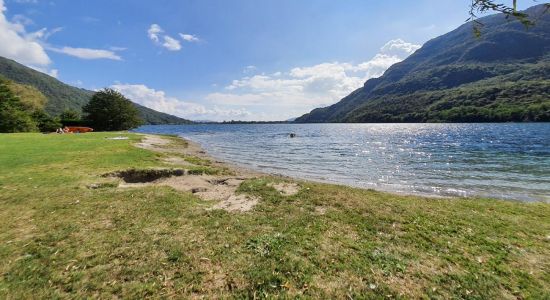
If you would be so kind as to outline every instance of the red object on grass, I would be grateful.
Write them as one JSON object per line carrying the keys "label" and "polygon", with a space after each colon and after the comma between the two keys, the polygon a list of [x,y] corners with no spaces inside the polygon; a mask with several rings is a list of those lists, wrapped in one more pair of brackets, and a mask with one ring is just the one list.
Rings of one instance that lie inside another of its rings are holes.
{"label": "red object on grass", "polygon": [[75,133],[83,133],[92,132],[93,130],[92,128],[86,127],[66,127],[68,131],[68,132]]}

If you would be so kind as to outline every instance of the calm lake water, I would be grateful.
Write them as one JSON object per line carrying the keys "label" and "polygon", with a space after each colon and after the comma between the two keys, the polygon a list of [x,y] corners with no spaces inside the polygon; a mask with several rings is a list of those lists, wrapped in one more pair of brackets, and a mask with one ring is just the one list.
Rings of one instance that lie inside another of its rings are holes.
{"label": "calm lake water", "polygon": [[[320,181],[330,182],[394,192],[446,196],[483,196],[506,199],[550,202],[550,123],[530,124],[303,124],[144,126],[135,131],[147,133],[176,134],[201,144],[210,155],[242,166],[267,172]],[[289,138],[289,133],[296,133],[297,138]]]}

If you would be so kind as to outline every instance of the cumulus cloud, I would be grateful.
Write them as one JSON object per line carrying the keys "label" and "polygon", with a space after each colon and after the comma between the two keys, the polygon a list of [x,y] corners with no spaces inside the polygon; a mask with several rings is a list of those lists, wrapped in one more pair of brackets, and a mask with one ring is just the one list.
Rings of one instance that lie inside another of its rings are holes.
{"label": "cumulus cloud", "polygon": [[[2,45],[0,48],[0,55],[17,61],[24,64],[32,66],[45,66],[50,65],[51,61],[45,50],[32,34],[27,34],[23,23],[13,23],[7,20],[5,14],[6,8],[3,0],[0,0],[0,44]],[[21,17],[18,19],[22,20]]]}
{"label": "cumulus cloud", "polygon": [[179,41],[169,36],[164,36],[164,42],[162,45],[162,46],[171,51],[178,51],[182,49],[181,45]]}
{"label": "cumulus cloud", "polygon": [[200,40],[197,36],[190,34],[185,34],[181,33],[179,34],[182,39],[187,42],[199,42]]}
{"label": "cumulus cloud", "polygon": [[220,120],[243,119],[250,115],[250,112],[243,108],[225,109],[215,106],[208,108],[200,104],[181,100],[174,97],[167,96],[165,92],[153,89],[141,84],[115,84],[110,87],[120,92],[132,101],[155,110],[179,116],[185,118],[195,120],[201,119],[216,120]]}
{"label": "cumulus cloud", "polygon": [[269,75],[263,74],[248,76],[235,80],[230,84],[226,86],[224,91],[210,94],[206,96],[206,100],[219,105],[234,105],[256,107],[263,107],[263,111],[281,111],[281,120],[293,115],[284,115],[286,111],[305,113],[314,108],[333,104],[364,84],[366,80],[380,76],[392,65],[401,61],[418,49],[420,46],[398,39],[390,41],[380,48],[380,52],[367,61],[355,64],[351,63],[333,62],[323,63],[311,66],[293,68],[284,72],[277,72]]}
{"label": "cumulus cloud", "polygon": [[[104,59],[121,60],[121,57],[113,51],[96,49],[65,47],[56,47],[48,45],[47,40],[52,35],[64,29],[60,27],[51,29],[43,28],[34,32],[27,32],[25,26],[35,24],[32,20],[23,15],[14,15],[11,22],[6,18],[5,13],[7,9],[4,0],[0,0],[0,46],[0,55],[17,61],[39,71],[54,77],[58,77],[58,70],[49,68],[52,62],[46,51],[51,51],[68,55],[84,59]],[[21,3],[33,3],[36,1],[17,1]]]}
{"label": "cumulus cloud", "polygon": [[381,49],[381,50],[384,54],[400,56],[407,56],[413,53],[421,47],[421,45],[418,45],[406,42],[404,40],[400,39],[396,39],[390,41],[384,45]]}
{"label": "cumulus cloud", "polygon": [[161,27],[157,24],[152,24],[148,30],[148,38],[157,43],[159,42],[159,34],[163,33],[163,31]]}

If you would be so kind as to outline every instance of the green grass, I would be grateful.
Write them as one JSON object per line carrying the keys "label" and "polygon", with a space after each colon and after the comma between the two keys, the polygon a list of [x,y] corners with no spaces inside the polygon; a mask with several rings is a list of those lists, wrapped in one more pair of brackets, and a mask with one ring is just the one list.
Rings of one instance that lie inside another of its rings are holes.
{"label": "green grass", "polygon": [[[268,177],[249,180],[241,185],[239,192],[261,197],[259,204],[249,213],[233,213],[206,209],[213,204],[163,186],[118,190],[111,179],[100,177],[105,173],[134,168],[162,167],[162,156],[131,146],[140,136],[127,134],[132,139],[116,141],[104,139],[118,134],[95,133],[82,135],[56,135],[20,134],[0,135],[0,292],[0,298],[183,298],[196,297],[219,298],[357,298],[371,299],[394,298],[527,298],[538,299],[550,297],[550,205],[541,203],[531,204],[483,199],[431,199],[299,181],[302,190],[295,196],[282,196],[268,184],[282,179]],[[91,189],[86,186],[101,182],[100,188]]]}

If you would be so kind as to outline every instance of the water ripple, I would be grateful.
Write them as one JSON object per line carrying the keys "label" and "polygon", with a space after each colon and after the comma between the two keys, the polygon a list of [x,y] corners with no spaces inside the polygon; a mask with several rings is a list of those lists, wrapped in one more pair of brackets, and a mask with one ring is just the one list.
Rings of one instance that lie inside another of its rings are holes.
{"label": "water ripple", "polygon": [[[529,201],[550,201],[550,123],[535,124],[328,124],[226,125],[143,126],[136,131],[152,133],[177,134],[200,143],[212,155],[248,167],[279,174],[397,192],[450,196],[482,196]],[[287,136],[293,131],[298,137],[292,139]]]}

